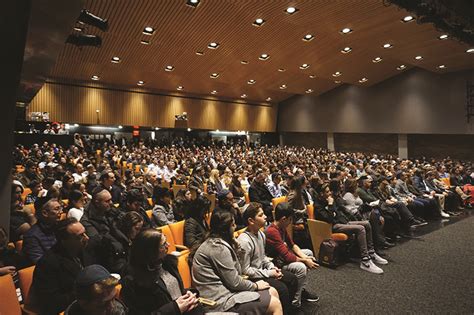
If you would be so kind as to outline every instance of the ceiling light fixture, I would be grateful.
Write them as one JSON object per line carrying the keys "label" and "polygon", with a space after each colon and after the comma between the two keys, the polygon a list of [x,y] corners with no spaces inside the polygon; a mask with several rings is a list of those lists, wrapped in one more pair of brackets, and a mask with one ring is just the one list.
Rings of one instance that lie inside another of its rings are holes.
{"label": "ceiling light fixture", "polygon": [[219,47],[219,43],[215,42],[212,42],[208,44],[208,48],[211,49],[217,49]]}
{"label": "ceiling light fixture", "polygon": [[342,75],[342,73],[338,71],[332,74],[333,77],[338,77]]}
{"label": "ceiling light fixture", "polygon": [[439,40],[443,40],[448,39],[449,35],[447,34],[443,34],[438,37]]}
{"label": "ceiling light fixture", "polygon": [[445,69],[446,67],[444,64],[442,65],[437,66],[438,69]]}
{"label": "ceiling light fixture", "polygon": [[282,89],[286,89],[287,88],[286,84],[282,84],[279,88]]}
{"label": "ceiling light fixture", "polygon": [[398,66],[397,69],[398,70],[400,71],[405,69],[406,67],[406,66],[402,64],[403,65]]}
{"label": "ceiling light fixture", "polygon": [[312,74],[308,76],[310,77],[309,78],[313,79],[316,78],[316,75]]}
{"label": "ceiling light fixture", "polygon": [[310,65],[305,63],[299,66],[299,68],[303,70],[307,69],[311,66]]}
{"label": "ceiling light fixture", "polygon": [[339,80],[335,80],[334,83],[339,84],[342,82]]}
{"label": "ceiling light fixture", "polygon": [[253,23],[253,25],[258,27],[263,25],[265,22],[265,20],[261,18],[257,18]]}
{"label": "ceiling light fixture", "polygon": [[219,93],[215,90],[214,90],[210,92],[212,93],[211,94],[215,95],[215,94]]}
{"label": "ceiling light fixture", "polygon": [[187,131],[190,132],[193,130],[191,128],[187,128]]}
{"label": "ceiling light fixture", "polygon": [[377,63],[382,61],[382,58],[380,57],[375,57],[372,61],[373,63]]}
{"label": "ceiling light fixture", "polygon": [[187,0],[186,5],[191,6],[189,7],[195,8],[200,4],[200,0]]}
{"label": "ceiling light fixture", "polygon": [[393,46],[393,45],[389,43],[385,43],[383,46],[383,48],[388,49],[392,48]]}
{"label": "ceiling light fixture", "polygon": [[91,78],[91,79],[96,81],[100,79],[100,77],[96,75],[93,75]]}
{"label": "ceiling light fixture", "polygon": [[149,45],[150,43],[150,41],[148,40],[141,40],[140,43],[144,45]]}
{"label": "ceiling light fixture", "polygon": [[83,30],[83,28],[81,27],[75,27],[73,28],[75,31],[82,32]]}
{"label": "ceiling light fixture", "polygon": [[196,54],[197,55],[201,56],[204,55],[204,52],[200,51],[197,51]]}
{"label": "ceiling light fixture", "polygon": [[260,55],[259,59],[262,60],[268,60],[270,56],[268,54],[264,53]]}
{"label": "ceiling light fixture", "polygon": [[419,61],[423,59],[424,58],[420,55],[419,55],[414,58],[414,59]]}
{"label": "ceiling light fixture", "polygon": [[313,89],[307,89],[305,92],[308,94],[313,92]]}
{"label": "ceiling light fixture", "polygon": [[287,70],[284,68],[279,68],[278,71],[280,72],[284,72]]}
{"label": "ceiling light fixture", "polygon": [[175,67],[171,65],[167,65],[165,68],[165,71],[169,72],[173,71]]}
{"label": "ceiling light fixture", "polygon": [[155,30],[154,29],[153,27],[149,26],[147,26],[147,28],[146,26],[142,32],[144,35],[148,35],[149,36],[153,35]]}
{"label": "ceiling light fixture", "polygon": [[466,50],[466,53],[474,53],[474,48],[470,48]]}
{"label": "ceiling light fixture", "polygon": [[403,22],[405,23],[410,22],[414,20],[414,17],[409,15],[410,16],[406,16],[402,19],[402,23]]}
{"label": "ceiling light fixture", "polygon": [[345,28],[341,30],[340,33],[343,34],[348,34],[352,32],[353,30],[349,28]]}
{"label": "ceiling light fixture", "polygon": [[251,79],[246,82],[251,85],[256,83],[257,82],[253,79]]}
{"label": "ceiling light fixture", "polygon": [[347,53],[351,52],[352,50],[352,48],[350,47],[346,47],[342,49],[341,52],[346,54]]}
{"label": "ceiling light fixture", "polygon": [[307,34],[301,39],[304,41],[308,41],[306,42],[313,40],[314,38],[315,37],[311,34]]}
{"label": "ceiling light fixture", "polygon": [[272,98],[271,97],[267,97],[266,100],[267,102],[268,100],[268,102],[272,100]]}
{"label": "ceiling light fixture", "polygon": [[182,90],[185,88],[183,86],[179,86],[178,85],[177,90]]}
{"label": "ceiling light fixture", "polygon": [[246,65],[250,62],[246,60],[243,60],[239,63]]}
{"label": "ceiling light fixture", "polygon": [[143,86],[145,83],[145,82],[140,80],[140,81],[137,82],[138,87],[139,86]]}
{"label": "ceiling light fixture", "polygon": [[296,13],[299,10],[295,7],[289,6],[291,7],[288,7],[285,11],[286,13],[291,15],[292,14]]}
{"label": "ceiling light fixture", "polygon": [[220,74],[218,73],[212,73],[210,76],[210,78],[214,79],[219,77]]}
{"label": "ceiling light fixture", "polygon": [[114,56],[113,58],[112,56],[111,62],[114,63],[119,63],[120,62],[120,58],[116,56]]}
{"label": "ceiling light fixture", "polygon": [[239,97],[243,98],[247,98],[247,94],[243,94]]}
{"label": "ceiling light fixture", "polygon": [[364,83],[368,81],[368,79],[364,77],[358,81],[360,82],[358,83]]}

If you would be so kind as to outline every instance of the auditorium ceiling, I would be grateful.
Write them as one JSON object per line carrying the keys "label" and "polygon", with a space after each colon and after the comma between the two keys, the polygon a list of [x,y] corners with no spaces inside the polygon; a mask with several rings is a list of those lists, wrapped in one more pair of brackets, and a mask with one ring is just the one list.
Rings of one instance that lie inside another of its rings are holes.
{"label": "auditorium ceiling", "polygon": [[[81,47],[65,44],[47,80],[85,85],[101,85],[117,88],[243,101],[253,104],[278,102],[297,94],[319,95],[342,84],[371,86],[416,66],[438,74],[474,68],[474,53],[467,53],[469,46],[449,37],[444,40],[438,39],[443,33],[436,30],[433,25],[402,21],[409,13],[393,5],[388,6],[381,0],[350,0],[328,1],[304,0],[295,1],[253,0],[201,0],[197,7],[187,5],[187,0],[86,0],[85,9],[98,16],[109,20],[109,30],[105,32],[88,25],[75,25],[82,28],[81,32],[71,29],[71,33],[92,34],[102,37],[102,47]],[[153,35],[144,35],[145,27],[153,27]],[[297,11],[291,15],[285,10],[292,5]],[[209,43],[218,43],[217,49],[208,48]],[[257,18],[265,22],[259,26],[255,25]],[[307,34],[314,37],[310,40],[303,40]],[[99,76],[98,82],[91,80],[92,76]],[[112,57],[119,57],[119,63],[113,62]],[[167,66],[173,66],[172,71],[165,71]],[[341,31],[346,28],[351,29],[347,34]],[[269,57],[263,61],[262,54]],[[143,80],[142,87],[136,84]],[[422,55],[420,61],[414,58]],[[383,48],[388,43],[391,48]]]}

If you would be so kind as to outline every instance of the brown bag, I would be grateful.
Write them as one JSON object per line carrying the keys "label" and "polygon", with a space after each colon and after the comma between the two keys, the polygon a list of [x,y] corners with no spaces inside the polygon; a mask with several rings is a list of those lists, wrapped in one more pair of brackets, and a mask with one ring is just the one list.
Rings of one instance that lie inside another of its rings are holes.
{"label": "brown bag", "polygon": [[337,259],[337,255],[338,243],[335,241],[331,239],[325,239],[321,244],[319,254],[319,264],[330,268],[336,268],[339,264]]}

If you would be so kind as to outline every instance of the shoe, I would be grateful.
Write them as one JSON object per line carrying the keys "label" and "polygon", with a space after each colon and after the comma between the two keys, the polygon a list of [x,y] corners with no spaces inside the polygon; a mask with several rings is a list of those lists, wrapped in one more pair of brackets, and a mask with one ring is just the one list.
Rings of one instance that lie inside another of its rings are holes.
{"label": "shoe", "polygon": [[442,210],[440,212],[441,217],[445,218],[449,218],[451,216]]}
{"label": "shoe", "polygon": [[369,260],[365,260],[361,261],[360,266],[361,269],[375,274],[383,274],[383,270],[379,267],[375,265],[372,261],[373,260],[367,259]]}
{"label": "shoe", "polygon": [[370,257],[372,261],[378,264],[383,265],[389,264],[387,263],[389,262],[385,259],[381,257],[376,253],[375,252],[371,254],[370,253]]}
{"label": "shoe", "polygon": [[414,220],[410,223],[410,227],[420,227],[428,224],[425,220],[425,222],[420,221],[416,219],[412,219]]}
{"label": "shoe", "polygon": [[463,202],[464,201],[468,200],[473,196],[470,195],[466,195],[462,197]]}
{"label": "shoe", "polygon": [[380,247],[390,248],[395,246],[395,244],[387,241],[384,242],[380,244],[382,246]]}
{"label": "shoe", "polygon": [[302,300],[306,302],[313,303],[317,302],[319,301],[319,297],[315,294],[309,293],[311,292],[306,291],[306,289],[303,289],[302,294]]}

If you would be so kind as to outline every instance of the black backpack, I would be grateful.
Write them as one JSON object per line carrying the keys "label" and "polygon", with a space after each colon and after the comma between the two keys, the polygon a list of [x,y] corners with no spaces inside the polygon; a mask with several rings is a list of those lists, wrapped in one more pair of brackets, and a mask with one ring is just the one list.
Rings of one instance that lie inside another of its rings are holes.
{"label": "black backpack", "polygon": [[339,266],[338,251],[339,247],[337,242],[331,239],[325,239],[321,244],[319,252],[319,264],[330,268],[335,268]]}

